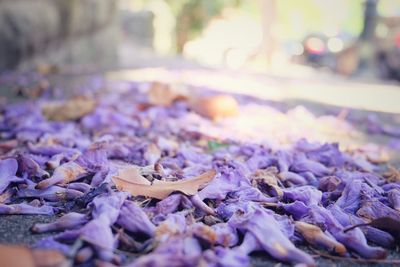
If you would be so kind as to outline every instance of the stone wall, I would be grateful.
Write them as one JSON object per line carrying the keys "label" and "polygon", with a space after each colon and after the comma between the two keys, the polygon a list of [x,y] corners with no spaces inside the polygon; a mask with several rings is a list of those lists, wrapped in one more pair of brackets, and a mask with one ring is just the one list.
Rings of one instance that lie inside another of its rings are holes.
{"label": "stone wall", "polygon": [[55,64],[80,64],[87,61],[95,64],[110,60],[117,55],[115,49],[118,38],[116,23],[117,0],[0,0],[0,71],[27,66],[36,62],[44,61]]}

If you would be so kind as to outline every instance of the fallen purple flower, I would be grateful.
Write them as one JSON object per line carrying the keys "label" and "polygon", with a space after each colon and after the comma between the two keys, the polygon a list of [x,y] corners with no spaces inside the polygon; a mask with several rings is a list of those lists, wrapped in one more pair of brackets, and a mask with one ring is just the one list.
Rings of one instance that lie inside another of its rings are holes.
{"label": "fallen purple flower", "polygon": [[303,158],[300,158],[296,160],[295,159],[292,165],[290,166],[290,170],[297,173],[306,172],[310,172],[316,175],[317,176],[323,176],[331,174],[331,170],[327,168],[327,167],[320,163],[315,161]]}
{"label": "fallen purple flower", "polygon": [[314,225],[302,222],[295,222],[296,231],[298,231],[304,238],[308,242],[312,245],[323,248],[331,252],[334,252],[338,254],[343,255],[347,252],[346,248],[340,243],[338,242],[332,237],[323,232],[320,228]]}
{"label": "fallen purple flower", "polygon": [[[247,213],[243,213],[243,211],[238,210],[228,223],[233,227],[252,233],[259,243],[260,247],[267,252],[273,257],[279,260],[294,263],[303,263],[313,267],[315,263],[312,257],[306,253],[296,248],[283,233],[278,223],[274,218],[274,217],[259,208],[254,208],[256,209]],[[263,227],[264,224],[268,224],[268,228]]]}
{"label": "fallen purple flower", "polygon": [[[375,244],[383,247],[390,248],[394,245],[394,240],[393,236],[387,233],[376,228],[371,227],[367,226],[361,229],[368,241],[375,243]],[[335,205],[332,205],[328,207],[329,210],[342,226],[346,228],[355,224],[360,224],[364,223],[364,220],[350,213],[341,210],[339,206]]]}
{"label": "fallen purple flower", "polygon": [[63,201],[72,200],[83,196],[84,194],[80,191],[75,190],[54,185],[47,188],[39,190],[39,189],[28,188],[22,189],[17,192],[17,196],[21,198],[42,198],[49,201]]}
{"label": "fallen purple flower", "polygon": [[18,204],[10,204],[8,205],[0,204],[0,214],[34,214],[49,215],[53,215],[54,213],[54,208],[50,206],[44,205],[43,205],[39,207],[33,206],[25,203],[22,203]]}
{"label": "fallen purple flower", "polygon": [[161,214],[166,215],[174,212],[180,209],[181,208],[185,209],[192,208],[194,204],[190,201],[188,197],[182,194],[178,193],[177,194],[173,194],[162,200],[157,203],[155,207],[150,210],[153,210],[155,214]]}
{"label": "fallen purple flower", "polygon": [[332,234],[333,237],[339,242],[346,246],[346,248],[353,250],[363,257],[370,259],[379,259],[387,257],[387,252],[383,249],[379,247],[375,247],[369,246],[366,239],[364,235],[360,229],[355,229],[348,232],[343,232],[344,228],[332,214],[327,209],[313,205],[310,207],[310,211],[308,217],[305,221],[309,222],[318,226]]}
{"label": "fallen purple flower", "polygon": [[80,151],[76,149],[72,148],[65,147],[60,145],[34,145],[30,143],[28,143],[28,148],[30,153],[37,154],[51,157],[53,156],[61,153],[79,155]]}
{"label": "fallen purple flower", "polygon": [[371,199],[373,200],[367,199],[369,200],[364,201],[361,206],[356,213],[358,216],[369,220],[373,220],[382,217],[390,217],[395,220],[400,221],[400,213],[397,211],[385,205],[378,200],[376,199]]}
{"label": "fallen purple flower", "polygon": [[310,209],[309,208],[304,202],[298,201],[297,200],[293,202],[288,204],[280,204],[280,205],[286,212],[292,216],[297,220],[301,219],[302,218],[307,215]]}
{"label": "fallen purple flower", "polygon": [[396,189],[392,189],[392,190],[388,192],[388,199],[393,208],[394,209],[399,212],[400,212],[400,190]]}
{"label": "fallen purple flower", "polygon": [[35,248],[46,249],[54,249],[59,251],[65,255],[68,255],[70,251],[70,246],[57,241],[56,241],[54,237],[50,236],[51,237],[46,237],[36,242],[33,247]]}
{"label": "fallen purple flower", "polygon": [[296,185],[306,185],[307,183],[306,179],[300,175],[296,173],[287,171],[283,171],[285,172],[280,172],[278,175],[279,179],[283,182],[290,183]]}
{"label": "fallen purple flower", "polygon": [[81,182],[73,182],[75,183],[70,183],[67,185],[67,189],[71,189],[79,191],[83,193],[88,193],[92,188],[89,184]]}
{"label": "fallen purple flower", "polygon": [[211,226],[214,230],[216,234],[216,244],[220,245],[224,247],[231,247],[237,244],[239,240],[235,229],[227,224],[225,223],[219,223]]}
{"label": "fallen purple flower", "polygon": [[33,160],[30,156],[21,154],[17,156],[18,164],[18,170],[22,175],[26,173],[31,177],[47,178],[50,176],[48,172],[42,169],[37,162]]}
{"label": "fallen purple flower", "polygon": [[285,189],[284,192],[283,199],[287,201],[300,201],[304,203],[305,205],[318,204],[320,203],[322,197],[322,193],[317,189],[315,187],[309,186],[301,186],[295,188]]}
{"label": "fallen purple flower", "polygon": [[46,163],[46,167],[52,170],[53,170],[60,166],[63,160],[65,160],[67,158],[65,153],[60,153],[52,156]]}
{"label": "fallen purple flower", "polygon": [[232,249],[221,247],[216,247],[213,251],[209,250],[205,252],[204,252],[203,256],[210,267],[228,266],[233,267],[241,267],[250,266],[250,259],[248,255],[236,249]]}
{"label": "fallen purple flower", "polygon": [[210,215],[215,215],[215,211],[205,203],[201,200],[198,194],[195,195],[190,197],[190,200],[194,206],[205,213],[205,214]]}
{"label": "fallen purple flower", "polygon": [[108,159],[106,151],[100,147],[101,148],[98,148],[94,147],[87,150],[81,155],[77,158],[75,162],[77,163],[87,171],[87,172],[92,173],[96,173],[100,171],[108,168]]}
{"label": "fallen purple flower", "polygon": [[319,180],[318,189],[323,192],[331,192],[336,190],[337,189],[338,189],[342,182],[338,177],[334,176],[327,176],[323,177]]}
{"label": "fallen purple flower", "polygon": [[122,207],[124,203],[128,196],[128,194],[124,192],[115,192],[117,193],[112,193],[100,195],[93,199],[91,203],[92,209],[93,207],[92,213],[92,217],[96,219],[98,218],[102,218],[103,222],[108,222],[109,227],[116,222],[119,216]]}
{"label": "fallen purple flower", "polygon": [[[329,116],[317,117],[302,107],[287,111],[285,106],[267,107],[263,101],[237,95],[230,96],[239,104],[238,116],[213,122],[193,112],[191,102],[216,92],[205,88],[196,89],[165,105],[152,102],[146,89],[155,87],[154,83],[132,82],[117,83],[117,89],[99,93],[92,91],[92,87],[103,88],[104,84],[97,81],[88,88],[82,88],[82,95],[92,97],[97,106],[92,112],[67,121],[50,121],[48,112],[41,109],[51,101],[45,98],[14,104],[1,104],[0,129],[0,153],[0,214],[49,214],[59,216],[62,211],[63,216],[50,223],[36,224],[32,229],[37,232],[61,231],[41,240],[38,245],[63,251],[75,264],[107,266],[119,265],[142,266],[250,266],[253,251],[266,252],[277,260],[293,264],[314,265],[312,257],[294,246],[294,242],[306,242],[314,246],[346,257],[357,256],[367,259],[383,259],[388,253],[380,247],[391,247],[397,238],[400,203],[400,174],[395,167],[385,167],[384,147],[349,147],[344,151],[335,143],[319,143],[320,132],[310,127],[311,123],[323,129],[334,129],[351,138],[354,129],[349,118]],[[166,184],[171,187],[161,195],[143,194],[137,185],[113,181],[113,177],[131,165],[141,170],[139,180],[149,185]],[[196,187],[189,195],[177,192],[176,186],[211,169],[215,170],[213,179]],[[380,134],[396,135],[397,125],[382,124],[378,117],[369,116],[370,129]],[[254,111],[254,118],[269,117],[272,123],[258,123],[253,129],[252,120]],[[274,118],[281,118],[287,129],[275,129]],[[139,253],[135,259],[124,258],[122,251]],[[21,75],[22,87],[29,88],[25,75]],[[71,118],[75,109],[60,115]],[[307,127],[303,132],[302,122],[306,117]],[[117,191],[128,187],[131,194]],[[164,84],[168,91],[174,91],[170,84]],[[59,100],[74,103],[74,99]]]}
{"label": "fallen purple flower", "polygon": [[83,240],[89,243],[94,247],[98,254],[101,259],[107,261],[111,261],[114,255],[114,250],[116,245],[115,241],[114,236],[109,225],[109,221],[103,217],[101,217],[90,221],[79,230],[79,237]]}
{"label": "fallen purple flower", "polygon": [[169,239],[158,246],[155,251],[138,259],[126,267],[143,267],[152,266],[167,267],[190,266],[197,266],[201,258],[202,252],[200,245],[196,239],[192,237],[181,237],[177,236]]}
{"label": "fallen purple flower", "polygon": [[55,221],[54,222],[46,223],[42,223],[34,224],[31,230],[36,233],[40,233],[52,231],[56,231],[69,229],[73,229],[84,224],[88,222],[88,220],[87,215],[73,212],[71,212],[61,217]]}
{"label": "fallen purple flower", "polygon": [[66,163],[65,163],[56,168],[53,174],[50,178],[44,180],[38,183],[36,187],[38,189],[43,189],[55,184],[67,184],[67,183],[75,181],[87,175],[88,175],[87,171],[77,163],[71,161]]}
{"label": "fallen purple flower", "polygon": [[16,160],[12,158],[8,158],[10,159],[5,159],[0,161],[0,176],[1,174],[0,181],[0,194],[4,192],[11,183],[16,182],[23,182],[24,180],[15,176],[18,168],[18,164]]}
{"label": "fallen purple flower", "polygon": [[125,201],[121,209],[120,214],[118,218],[117,223],[118,224],[125,229],[134,233],[143,233],[150,237],[154,236],[155,226],[150,220],[144,211],[135,203],[131,201]]}

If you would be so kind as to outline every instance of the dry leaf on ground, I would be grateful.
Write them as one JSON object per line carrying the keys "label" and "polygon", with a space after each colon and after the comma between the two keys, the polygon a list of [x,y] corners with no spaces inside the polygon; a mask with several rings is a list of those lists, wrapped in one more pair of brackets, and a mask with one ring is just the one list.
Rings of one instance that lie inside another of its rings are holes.
{"label": "dry leaf on ground", "polygon": [[36,249],[32,250],[28,248],[23,246],[5,245],[0,245],[0,266],[15,267],[22,267],[20,266],[29,267],[58,267],[65,266],[66,260],[64,256],[59,252],[55,250],[50,250]]}
{"label": "dry leaf on ground", "polygon": [[384,178],[386,178],[387,182],[399,182],[400,180],[400,170],[391,165],[388,166],[388,171],[386,171],[383,175]]}
{"label": "dry leaf on ground", "polygon": [[148,164],[152,165],[156,163],[161,157],[161,153],[162,153],[160,149],[153,143],[151,143],[147,148],[144,154],[144,158],[147,160]]}
{"label": "dry leaf on ground", "polygon": [[215,120],[221,118],[223,118],[237,115],[239,112],[239,106],[235,98],[231,96],[227,95],[218,95],[214,96],[209,96],[193,98],[191,102],[191,107],[194,111],[202,116]]}
{"label": "dry leaf on ground", "polygon": [[283,192],[281,188],[279,187],[278,183],[278,179],[277,175],[278,171],[277,169],[273,167],[273,168],[264,169],[260,169],[255,172],[254,175],[254,181],[260,183],[264,184],[270,187],[274,192],[276,196],[281,197],[283,196]]}
{"label": "dry leaf on ground", "polygon": [[148,91],[149,103],[153,105],[163,106],[167,106],[171,105],[174,101],[181,99],[186,99],[186,97],[184,93],[171,87],[170,85],[163,83],[158,82],[154,82]]}
{"label": "dry leaf on ground", "polygon": [[42,107],[42,112],[45,117],[50,120],[59,121],[75,120],[80,118],[90,113],[94,110],[96,106],[96,101],[84,98],[75,98],[62,102],[57,102],[49,103],[43,106]]}
{"label": "dry leaf on ground", "polygon": [[151,182],[145,178],[142,174],[141,168],[137,166],[130,166],[120,169],[118,172],[113,178],[113,180],[115,179],[127,182],[128,183],[144,185],[151,185]]}
{"label": "dry leaf on ground", "polygon": [[163,199],[175,191],[179,191],[187,195],[195,195],[198,191],[199,187],[212,180],[216,174],[215,170],[210,170],[192,179],[188,179],[172,182],[168,182],[164,181],[154,180],[152,184],[145,184],[143,178],[148,182],[143,176],[139,175],[134,171],[129,177],[127,173],[123,175],[119,174],[111,178],[119,190],[125,191],[130,193],[134,196],[143,196],[155,198],[159,199]]}

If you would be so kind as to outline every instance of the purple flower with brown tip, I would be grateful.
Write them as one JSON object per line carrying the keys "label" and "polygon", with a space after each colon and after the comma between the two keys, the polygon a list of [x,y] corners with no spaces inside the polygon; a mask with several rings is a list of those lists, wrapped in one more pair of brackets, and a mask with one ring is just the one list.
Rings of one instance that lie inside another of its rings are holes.
{"label": "purple flower with brown tip", "polygon": [[24,179],[16,177],[15,175],[16,175],[18,168],[18,161],[13,158],[9,158],[0,161],[0,194],[4,192],[11,183],[16,182],[22,182],[25,180]]}

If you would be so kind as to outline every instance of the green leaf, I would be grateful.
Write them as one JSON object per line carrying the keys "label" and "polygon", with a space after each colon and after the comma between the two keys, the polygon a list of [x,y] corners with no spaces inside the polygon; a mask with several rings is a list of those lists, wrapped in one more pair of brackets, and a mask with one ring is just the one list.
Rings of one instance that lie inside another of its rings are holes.
{"label": "green leaf", "polygon": [[216,151],[216,150],[229,147],[229,144],[221,143],[220,143],[216,141],[208,141],[208,149],[210,153],[211,151],[211,153]]}

